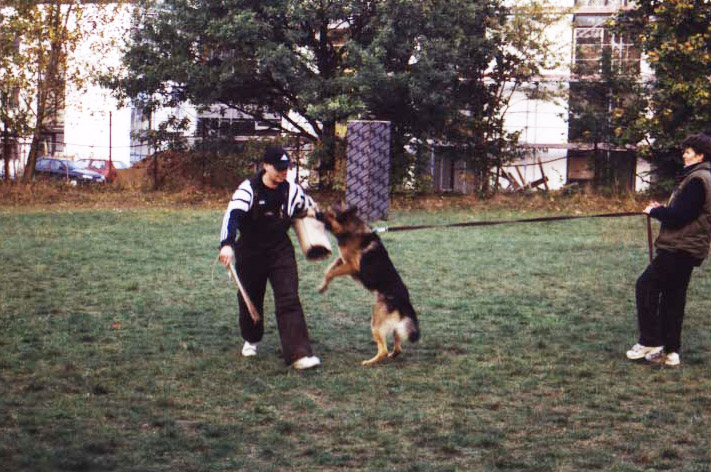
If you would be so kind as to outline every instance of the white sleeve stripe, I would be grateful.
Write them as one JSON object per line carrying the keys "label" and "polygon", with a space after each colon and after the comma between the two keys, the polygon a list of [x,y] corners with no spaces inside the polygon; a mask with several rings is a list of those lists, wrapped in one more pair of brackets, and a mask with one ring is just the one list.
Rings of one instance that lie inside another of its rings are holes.
{"label": "white sleeve stripe", "polygon": [[235,209],[244,210],[242,211],[248,212],[250,208],[249,202],[247,202],[243,200],[232,200],[228,206],[227,213],[228,213]]}
{"label": "white sleeve stripe", "polygon": [[232,202],[238,201],[242,201],[246,203],[247,208],[240,208],[247,211],[251,208],[253,200],[253,191],[249,180],[245,180],[238,188],[234,193],[232,197]]}
{"label": "white sleeve stripe", "polygon": [[298,195],[298,188],[296,188],[295,191],[291,197],[289,205],[289,216],[293,215],[296,207]]}
{"label": "white sleeve stripe", "polygon": [[246,204],[248,206],[250,205],[251,201],[246,199],[240,198],[235,198],[237,199],[232,199],[230,203],[235,202],[242,202]]}
{"label": "white sleeve stripe", "polygon": [[249,180],[244,180],[233,194],[231,201],[230,201],[223,217],[221,232],[221,241],[227,237],[229,221],[232,210],[241,210],[247,212],[250,210],[253,200],[253,192],[251,188],[251,184]]}
{"label": "white sleeve stripe", "polygon": [[293,216],[298,208],[299,212],[306,210],[314,205],[313,201],[303,190],[298,184],[293,184],[293,186],[290,190],[290,194],[289,213],[289,217]]}
{"label": "white sleeve stripe", "polygon": [[234,193],[232,197],[233,201],[235,199],[243,198],[241,199],[246,199],[250,202],[253,197],[253,196],[252,192],[251,192],[245,188],[238,188]]}
{"label": "white sleeve stripe", "polygon": [[300,188],[297,184],[293,184],[293,191],[291,196],[290,194],[289,211],[289,217],[293,216],[299,203],[299,199],[303,199],[303,193]]}
{"label": "white sleeve stripe", "polygon": [[229,220],[230,216],[230,211],[228,211],[224,213],[221,230],[220,241],[224,241],[227,237]]}

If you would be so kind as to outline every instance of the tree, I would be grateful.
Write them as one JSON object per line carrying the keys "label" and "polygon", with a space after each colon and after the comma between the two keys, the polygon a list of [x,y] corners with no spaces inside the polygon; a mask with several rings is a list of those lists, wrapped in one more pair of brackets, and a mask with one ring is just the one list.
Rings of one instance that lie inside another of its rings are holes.
{"label": "tree", "polygon": [[[545,51],[538,32],[525,41],[523,34],[546,23],[541,12],[509,25],[508,11],[499,0],[433,0],[418,2],[407,0],[272,0],[264,1],[242,0],[168,0],[157,2],[146,0],[137,12],[136,25],[126,51],[123,71],[116,70],[105,82],[123,99],[169,107],[185,100],[203,108],[219,103],[259,120],[266,120],[265,113],[276,112],[285,118],[282,131],[316,142],[321,169],[331,169],[335,160],[336,124],[355,117],[392,121],[394,167],[401,181],[412,164],[410,151],[424,148],[433,140],[467,143],[472,160],[482,152],[500,155],[512,138],[502,133],[502,113],[510,96],[501,91],[499,79],[516,88],[539,71]],[[487,120],[487,129],[472,133],[471,126],[481,126],[481,120]],[[537,50],[525,50],[535,42]],[[498,143],[492,148],[484,143]],[[469,144],[476,137],[477,145]]]}
{"label": "tree", "polygon": [[105,82],[115,89],[119,98],[147,103],[152,107],[161,105],[170,106],[184,100],[205,108],[219,103],[261,121],[268,121],[267,113],[279,113],[288,124],[277,123],[284,131],[319,143],[326,148],[324,168],[332,167],[336,124],[361,110],[362,106],[353,94],[348,79],[349,61],[342,34],[347,30],[348,38],[359,38],[374,15],[374,2],[294,1],[275,0],[267,1],[233,0],[217,2],[210,0],[185,1],[168,0],[163,2],[144,1],[137,12],[135,28],[125,56],[125,72],[117,71]]}
{"label": "tree", "polygon": [[19,30],[18,19],[14,11],[4,7],[0,12],[0,106],[1,144],[0,151],[3,157],[4,178],[8,181],[11,175],[10,162],[13,155],[12,151],[20,137],[29,134],[31,110],[25,101],[20,100],[20,90],[27,88],[29,81],[26,61],[27,57],[19,51]]}
{"label": "tree", "polygon": [[646,59],[654,75],[650,78],[640,77],[636,83],[632,83],[626,88],[629,96],[638,98],[627,103],[632,109],[633,113],[624,108],[615,109],[617,137],[631,143],[637,143],[639,154],[654,163],[662,183],[680,168],[680,143],[686,135],[699,132],[711,132],[711,25],[711,4],[704,0],[679,0],[673,2],[642,0],[636,2],[633,10],[620,14],[616,22],[617,30],[635,39],[637,45],[646,55]]}
{"label": "tree", "polygon": [[[81,88],[94,69],[90,64],[67,61],[92,29],[101,30],[110,17],[102,7],[102,1],[92,2],[91,6],[80,0],[62,0],[40,1],[10,0],[0,16],[2,31],[0,38],[4,53],[0,59],[0,75],[3,79],[0,88],[0,96],[4,110],[0,116],[4,127],[3,152],[7,163],[10,140],[31,136],[31,145],[22,180],[26,183],[32,180],[43,134],[47,127],[61,125],[61,114],[64,108],[66,88],[70,84],[77,88]],[[120,7],[120,2],[113,7]]]}
{"label": "tree", "polygon": [[414,164],[416,178],[427,174],[432,146],[439,146],[437,152],[451,152],[455,157],[466,160],[477,172],[480,194],[488,191],[491,170],[520,155],[516,145],[518,134],[504,132],[504,120],[513,96],[518,92],[540,99],[554,99],[557,91],[538,86],[534,79],[545,69],[559,66],[560,56],[546,30],[561,19],[563,14],[546,1],[521,2],[514,8],[506,8],[498,1],[451,0],[431,2],[387,2],[383,12],[373,24],[374,37],[358,54],[359,68],[355,75],[355,83],[366,109],[363,115],[392,122],[394,146],[396,181],[403,181]]}

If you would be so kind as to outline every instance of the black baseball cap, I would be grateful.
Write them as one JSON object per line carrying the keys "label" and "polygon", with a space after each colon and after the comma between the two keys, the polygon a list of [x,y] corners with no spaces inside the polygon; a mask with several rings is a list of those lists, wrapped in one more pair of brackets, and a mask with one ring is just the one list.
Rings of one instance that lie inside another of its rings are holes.
{"label": "black baseball cap", "polygon": [[288,154],[282,147],[274,146],[269,146],[266,150],[263,156],[263,162],[273,165],[277,170],[284,170],[288,168],[291,162]]}

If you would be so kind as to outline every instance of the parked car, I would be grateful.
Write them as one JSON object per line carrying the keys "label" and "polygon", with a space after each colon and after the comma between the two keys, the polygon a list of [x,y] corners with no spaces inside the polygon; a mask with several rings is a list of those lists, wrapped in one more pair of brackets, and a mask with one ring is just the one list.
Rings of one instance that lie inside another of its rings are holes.
{"label": "parked car", "polygon": [[120,161],[112,161],[113,164],[116,169],[127,169],[131,167],[131,165],[127,163]]}
{"label": "parked car", "polygon": [[88,169],[76,162],[63,159],[53,158],[41,158],[37,160],[35,167],[35,177],[62,180],[72,185],[95,182],[95,183],[106,182],[106,177],[99,173]]}
{"label": "parked car", "polygon": [[87,159],[81,159],[76,161],[76,163],[86,169],[99,173],[105,177],[107,181],[113,181],[116,176],[116,170],[118,168],[118,162],[113,162],[106,159],[98,159],[91,158]]}

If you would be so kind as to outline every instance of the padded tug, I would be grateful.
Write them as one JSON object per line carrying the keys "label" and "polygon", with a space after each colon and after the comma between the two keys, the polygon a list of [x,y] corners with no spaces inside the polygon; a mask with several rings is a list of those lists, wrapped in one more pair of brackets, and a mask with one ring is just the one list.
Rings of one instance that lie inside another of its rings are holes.
{"label": "padded tug", "polygon": [[[392,262],[380,238],[357,216],[355,206],[344,210],[335,204],[331,209],[317,214],[317,218],[324,222],[326,227],[336,238],[338,243],[339,255],[328,267],[318,291],[323,294],[334,277],[350,275],[375,294],[376,299],[372,312],[371,330],[378,349],[376,355],[361,364],[372,365],[381,361],[388,357],[394,358],[402,352],[401,342],[404,340],[417,341],[420,335],[417,316],[411,304],[408,291]],[[386,338],[393,332],[394,342],[393,352],[388,353]]]}

